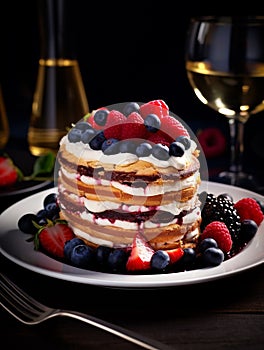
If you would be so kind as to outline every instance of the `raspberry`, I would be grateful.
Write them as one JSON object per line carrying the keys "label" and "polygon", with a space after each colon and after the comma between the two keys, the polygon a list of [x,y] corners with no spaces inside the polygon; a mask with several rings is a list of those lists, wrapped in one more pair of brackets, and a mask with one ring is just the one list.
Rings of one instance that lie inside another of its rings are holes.
{"label": "raspberry", "polygon": [[162,100],[154,100],[140,106],[140,114],[144,120],[148,114],[155,114],[159,117],[163,116],[168,114],[169,109],[166,103]]}
{"label": "raspberry", "polygon": [[246,197],[237,201],[234,205],[240,217],[242,223],[245,219],[250,219],[255,221],[258,226],[260,225],[263,220],[264,216],[264,215],[259,204],[255,199]]}
{"label": "raspberry", "polygon": [[113,110],[109,112],[106,123],[104,127],[104,134],[106,139],[111,138],[120,139],[121,132],[123,123],[126,122],[127,118],[120,112],[116,110]]}
{"label": "raspberry", "polygon": [[222,251],[226,253],[230,251],[232,247],[233,242],[231,236],[231,235],[225,223],[220,221],[213,221],[207,225],[202,233],[201,238],[202,240],[206,238],[212,238],[217,242],[218,246]]}
{"label": "raspberry", "polygon": [[[145,127],[143,118],[141,117],[139,113],[135,112],[132,112],[126,119],[123,125],[122,124],[121,138],[122,140],[134,138],[145,138],[147,131]],[[120,134],[119,137],[120,139]]]}
{"label": "raspberry", "polygon": [[174,140],[179,136],[185,136],[190,137],[189,133],[188,132],[182,124],[181,122],[180,122],[175,118],[169,115],[167,115],[161,117],[161,125],[160,130],[162,131],[169,136]]}

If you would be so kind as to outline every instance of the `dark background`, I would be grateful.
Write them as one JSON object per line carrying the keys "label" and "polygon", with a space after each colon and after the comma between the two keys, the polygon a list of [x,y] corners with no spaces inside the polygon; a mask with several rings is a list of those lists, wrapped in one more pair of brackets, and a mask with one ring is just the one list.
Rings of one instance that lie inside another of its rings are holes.
{"label": "dark background", "polygon": [[[68,35],[73,38],[73,47],[78,60],[89,104],[91,110],[106,105],[129,101],[145,102],[155,99],[164,99],[172,111],[185,121],[195,131],[212,126],[220,127],[228,139],[228,124],[225,118],[201,103],[195,96],[188,82],[184,66],[184,47],[189,18],[203,12],[200,4],[187,4],[171,1],[156,2],[152,1],[94,2],[82,0],[66,0],[70,9]],[[26,140],[27,129],[30,116],[32,99],[36,81],[40,44],[37,9],[38,0],[0,2],[1,25],[1,81],[6,109],[11,129],[11,137],[19,137]],[[252,171],[260,171],[264,160],[263,149],[264,145],[263,136],[264,112],[251,117],[247,124],[245,138],[247,167]],[[224,163],[219,166],[227,167],[226,157]],[[187,10],[181,9],[185,5]],[[225,156],[229,155],[227,149]]]}

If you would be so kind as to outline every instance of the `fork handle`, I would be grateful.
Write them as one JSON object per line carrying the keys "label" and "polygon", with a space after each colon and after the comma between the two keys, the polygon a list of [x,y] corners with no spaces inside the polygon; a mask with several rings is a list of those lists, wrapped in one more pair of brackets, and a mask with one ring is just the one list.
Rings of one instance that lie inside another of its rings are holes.
{"label": "fork handle", "polygon": [[[113,334],[124,339],[141,347],[146,349],[153,350],[172,350],[172,348],[155,340],[149,339],[145,337],[134,332],[119,326],[93,316],[82,313],[76,311],[58,310],[60,316],[70,317],[89,324],[96,327]],[[56,314],[53,315],[56,316]]]}

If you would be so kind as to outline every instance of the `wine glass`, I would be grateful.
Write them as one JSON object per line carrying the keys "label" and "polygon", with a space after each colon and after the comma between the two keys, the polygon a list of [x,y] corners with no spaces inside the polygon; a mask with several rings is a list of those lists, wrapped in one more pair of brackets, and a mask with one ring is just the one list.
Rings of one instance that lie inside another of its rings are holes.
{"label": "wine glass", "polygon": [[203,16],[191,18],[187,34],[185,58],[187,77],[196,95],[200,101],[227,118],[230,130],[230,165],[228,170],[218,174],[217,181],[254,190],[257,190],[257,182],[253,175],[245,172],[243,164],[244,142],[244,127],[250,116],[264,110],[264,16]]}

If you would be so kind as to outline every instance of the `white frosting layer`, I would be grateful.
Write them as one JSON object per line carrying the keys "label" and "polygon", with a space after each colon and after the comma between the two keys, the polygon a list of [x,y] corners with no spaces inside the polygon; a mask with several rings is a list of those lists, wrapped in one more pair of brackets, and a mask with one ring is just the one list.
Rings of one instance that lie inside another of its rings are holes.
{"label": "white frosting layer", "polygon": [[143,160],[153,164],[158,167],[165,168],[171,166],[179,170],[183,169],[188,164],[191,162],[193,153],[197,147],[195,141],[191,140],[191,145],[189,149],[184,152],[183,156],[180,157],[170,156],[168,160],[160,160],[156,158],[152,155],[145,157],[138,157],[134,154],[128,153],[120,153],[112,155],[106,155],[100,150],[94,150],[90,148],[89,144],[85,144],[81,142],[72,143],[68,141],[67,135],[60,140],[60,145],[65,145],[67,151],[72,154],[79,159],[81,158],[87,161],[93,161],[97,160],[104,164],[108,164],[125,165],[131,164],[139,160]]}

